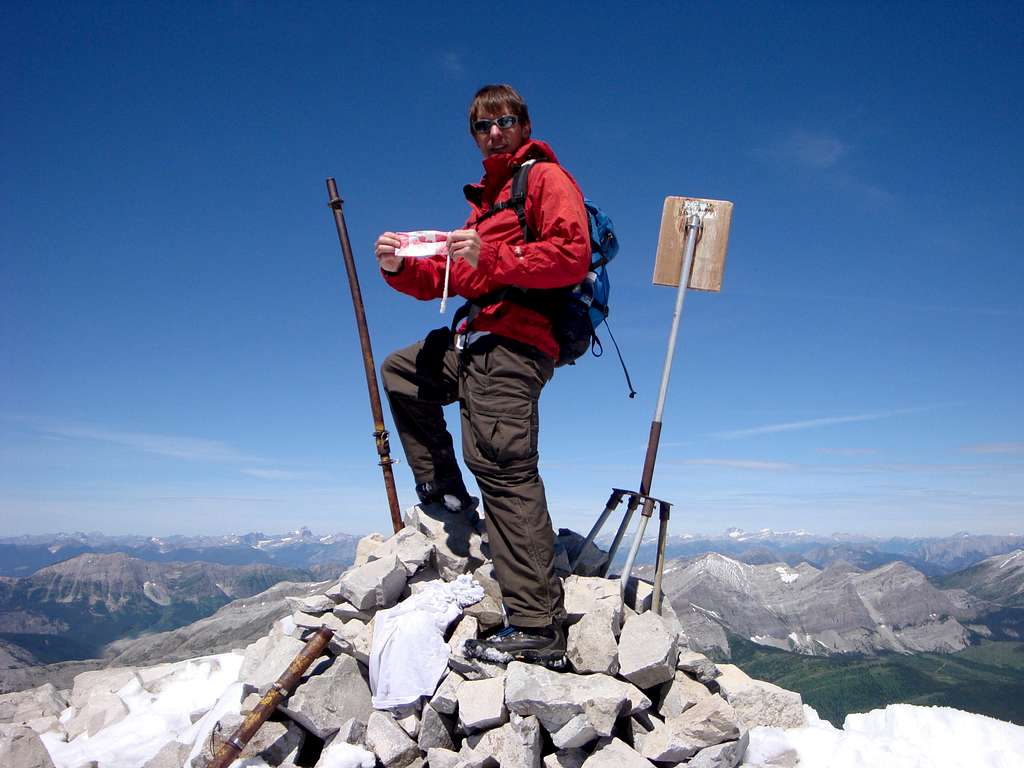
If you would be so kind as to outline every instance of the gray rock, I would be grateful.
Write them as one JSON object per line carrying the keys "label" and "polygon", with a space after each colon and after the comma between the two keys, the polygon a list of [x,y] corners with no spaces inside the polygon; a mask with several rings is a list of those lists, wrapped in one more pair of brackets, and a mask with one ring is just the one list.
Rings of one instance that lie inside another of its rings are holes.
{"label": "gray rock", "polygon": [[369,717],[365,738],[367,746],[387,768],[403,768],[419,757],[419,750],[416,744],[408,735],[393,719],[390,715],[379,711],[374,711]]}
{"label": "gray rock", "polygon": [[336,603],[332,598],[325,594],[319,594],[304,597],[298,596],[286,597],[288,603],[294,610],[309,614],[319,615],[334,610]]}
{"label": "gray rock", "polygon": [[[236,759],[241,760],[260,760],[272,766],[278,766],[288,760],[293,760],[301,747],[305,737],[304,731],[294,723],[286,723],[267,721],[262,725],[245,746]],[[229,714],[219,720],[215,730],[218,736],[213,739],[204,739],[203,746],[199,756],[193,760],[193,768],[208,765],[225,741],[233,735],[245,719],[239,715]]]}
{"label": "gray rock", "polygon": [[611,614],[598,611],[586,614],[575,624],[569,628],[567,639],[567,656],[576,672],[581,674],[596,673],[615,675],[619,672],[618,647],[612,626],[613,620]]}
{"label": "gray rock", "polygon": [[354,567],[359,567],[374,559],[379,559],[379,554],[384,546],[385,538],[382,534],[374,532],[363,538],[357,543]]}
{"label": "gray rock", "polygon": [[[592,543],[586,549],[576,565],[575,573],[585,576],[596,576],[602,571],[607,560],[607,553]],[[576,557],[586,538],[572,530],[564,529],[559,530],[556,540],[556,553],[560,550],[564,550],[570,562]]]}
{"label": "gray rock", "polygon": [[0,696],[0,723],[26,724],[30,721],[51,716],[58,717],[68,705],[67,700],[50,682],[36,688],[7,694]]}
{"label": "gray rock", "polygon": [[501,604],[503,600],[502,592],[491,562],[487,562],[476,569],[473,573],[473,577],[482,587],[487,595],[493,598],[497,604]]}
{"label": "gray rock", "polygon": [[462,574],[471,572],[484,563],[486,559],[483,547],[483,540],[476,527],[464,517],[441,509],[441,505],[417,505],[408,510],[405,517],[406,525],[423,533],[435,547],[434,562],[437,571],[444,580],[450,581]]}
{"label": "gray rock", "polygon": [[130,682],[137,681],[141,687],[142,682],[138,675],[137,670],[133,667],[124,667],[83,672],[75,676],[69,702],[73,706],[79,709],[86,705],[93,695],[101,693],[114,693],[122,688]]}
{"label": "gray rock", "polygon": [[499,676],[480,680],[467,680],[459,686],[457,693],[459,722],[466,733],[473,733],[500,725],[508,720],[508,712],[505,705],[505,676]]}
{"label": "gray rock", "polygon": [[32,730],[23,726],[11,724],[2,724],[0,728],[0,764],[14,768],[54,768],[54,764],[51,759],[48,752],[37,734]]}
{"label": "gray rock", "polygon": [[262,698],[258,692],[247,694],[241,703],[241,708],[240,710],[243,715],[251,713],[262,699]]}
{"label": "gray rock", "polygon": [[353,717],[343,722],[334,738],[349,744],[358,745],[362,745],[365,739],[366,727],[366,722],[356,717]]}
{"label": "gray rock", "polygon": [[458,688],[466,679],[456,671],[449,671],[443,678],[428,705],[441,714],[452,715],[456,712],[458,702],[457,695]]}
{"label": "gray rock", "polygon": [[569,749],[546,755],[543,759],[543,764],[544,768],[581,768],[588,756],[584,750],[580,749]]}
{"label": "gray rock", "polygon": [[638,615],[629,617],[626,621],[619,638],[618,655],[620,675],[641,688],[645,689],[673,679],[677,658],[677,636],[666,628],[664,620],[658,615],[649,611]]}
{"label": "gray rock", "polygon": [[385,541],[376,555],[371,556],[371,560],[393,555],[397,557],[406,569],[407,573],[410,577],[430,562],[434,551],[434,545],[422,531],[410,527],[406,527]]}
{"label": "gray rock", "polygon": [[565,578],[571,575],[571,563],[567,553],[564,548],[556,546],[554,562],[555,575],[561,578]]}
{"label": "gray rock", "polygon": [[76,713],[64,726],[70,740],[84,733],[93,736],[101,730],[122,720],[129,714],[128,708],[116,693],[96,690],[84,705],[76,709]]}
{"label": "gray rock", "polygon": [[356,608],[350,603],[341,597],[339,602],[334,606],[332,613],[338,618],[347,623],[352,620],[357,620],[364,623],[369,622],[373,615],[373,610],[363,611]]}
{"label": "gray rock", "polygon": [[179,742],[172,738],[151,758],[143,765],[143,768],[180,768],[185,765],[189,754],[191,753],[192,745]]}
{"label": "gray rock", "polygon": [[635,749],[640,750],[643,738],[664,722],[648,712],[644,712],[630,717],[630,726],[633,738],[633,744]]}
{"label": "gray rock", "polygon": [[599,738],[599,735],[586,714],[581,713],[572,718],[560,729],[551,735],[554,746],[558,749],[567,749],[581,747]]}
{"label": "gray rock", "polygon": [[441,578],[440,575],[434,567],[431,565],[420,569],[417,573],[408,579],[407,584],[407,591],[409,595],[416,594],[425,589],[428,584]]}
{"label": "gray rock", "polygon": [[613,633],[618,636],[621,628],[623,613],[623,605],[618,581],[597,577],[569,576],[564,581],[565,607],[569,623],[575,622],[590,614],[599,613],[608,616]]}
{"label": "gray rock", "polygon": [[653,598],[653,585],[634,576],[628,580],[623,595],[625,604],[629,609],[638,614],[650,611],[652,606]]}
{"label": "gray rock", "polygon": [[503,676],[506,670],[502,665],[476,659],[470,659],[458,654],[452,654],[449,658],[449,668],[459,673],[467,680],[479,680]]}
{"label": "gray rock", "polygon": [[740,765],[749,742],[749,733],[745,730],[738,741],[731,741],[705,748],[697,753],[687,764],[688,768],[735,768]]}
{"label": "gray rock", "polygon": [[460,766],[467,768],[496,768],[497,762],[493,757],[485,753],[476,751],[469,746],[468,742],[464,742],[459,752]]}
{"label": "gray rock", "polygon": [[654,768],[652,763],[619,739],[615,738],[610,740],[603,740],[593,754],[591,754],[583,764],[583,768]]}
{"label": "gray rock", "polygon": [[467,615],[460,618],[456,624],[452,634],[448,641],[449,653],[462,656],[463,644],[467,639],[475,639],[478,634],[479,623],[476,617]]}
{"label": "gray rock", "polygon": [[510,662],[505,681],[505,701],[510,710],[522,716],[536,715],[548,732],[554,733],[579,714],[584,713],[600,736],[610,736],[618,716],[638,713],[651,707],[651,701],[633,685],[604,675],[580,675],[554,672],[538,665]]}
{"label": "gray rock", "polygon": [[304,680],[279,710],[310,731],[319,738],[326,739],[338,730],[341,724],[349,718],[355,718],[367,722],[372,710],[370,691],[356,660],[347,656],[339,656],[326,671]]}
{"label": "gray rock", "polygon": [[428,705],[423,710],[417,741],[418,747],[423,753],[433,748],[441,748],[454,751],[455,746],[452,736],[452,723],[443,715],[439,713],[432,707]]}
{"label": "gray rock", "polygon": [[685,672],[677,671],[673,679],[662,686],[659,693],[658,712],[664,718],[677,717],[701,700],[710,696],[711,694],[705,685],[689,677]]}
{"label": "gray rock", "polygon": [[677,669],[690,673],[698,681],[705,684],[709,683],[721,674],[717,666],[703,654],[687,649],[680,649],[677,661]]}
{"label": "gray rock", "polygon": [[407,575],[404,565],[395,556],[391,555],[348,570],[338,582],[338,588],[343,598],[357,609],[363,611],[371,608],[376,609],[391,607],[395,604],[405,587]]}
{"label": "gray rock", "polygon": [[285,635],[268,635],[247,646],[237,680],[262,688],[276,681],[306,645],[301,640]]}
{"label": "gray rock", "polygon": [[372,641],[374,622],[373,618],[367,624],[355,619],[347,622],[339,629],[335,633],[328,645],[330,652],[336,655],[345,655],[353,657],[363,664],[368,665]]}
{"label": "gray rock", "polygon": [[464,615],[474,617],[478,622],[480,631],[484,632],[504,625],[504,615],[501,604],[497,602],[489,595],[485,594],[481,600],[464,608]]}
{"label": "gray rock", "polygon": [[420,717],[418,712],[414,710],[410,711],[403,710],[400,712],[396,710],[392,710],[392,716],[395,721],[411,738],[416,739],[420,728]]}
{"label": "gray rock", "polygon": [[748,728],[759,726],[768,726],[784,728],[804,727],[807,723],[800,694],[766,682],[752,679],[736,666],[729,664],[721,664],[719,668],[721,675],[716,679],[722,695],[736,711],[742,725]]}
{"label": "gray rock", "polygon": [[520,718],[515,716],[511,721],[499,728],[492,729],[480,735],[467,737],[467,742],[474,752],[488,756],[501,768],[541,768],[541,726],[535,717]]}
{"label": "gray rock", "polygon": [[689,758],[702,749],[729,740],[736,740],[740,734],[737,714],[723,698],[716,694],[700,701],[678,717],[666,719],[664,724],[657,727],[643,739],[641,750],[643,756],[653,761],[676,762]]}
{"label": "gray rock", "polygon": [[463,768],[466,764],[461,759],[458,753],[452,750],[443,748],[432,748],[427,751],[427,762],[430,768]]}
{"label": "gray rock", "polygon": [[344,622],[332,613],[318,614],[311,614],[297,611],[292,614],[291,619],[297,627],[314,630],[324,626],[337,632],[343,626]]}

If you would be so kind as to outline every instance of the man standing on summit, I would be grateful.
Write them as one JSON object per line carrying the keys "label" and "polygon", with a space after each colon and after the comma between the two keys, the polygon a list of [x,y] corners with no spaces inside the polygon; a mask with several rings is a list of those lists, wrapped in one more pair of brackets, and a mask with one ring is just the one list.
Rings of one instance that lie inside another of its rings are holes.
{"label": "man standing on summit", "polygon": [[[382,380],[422,503],[442,503],[453,514],[471,513],[473,502],[465,489],[441,406],[460,402],[463,459],[481,488],[490,549],[510,626],[478,645],[527,661],[558,663],[565,653],[563,592],[554,570],[554,536],[538,466],[538,402],[542,388],[551,377],[559,352],[546,291],[572,286],[586,277],[591,257],[588,219],[580,190],[546,143],[531,139],[531,124],[526,103],[510,85],[487,85],[478,91],[469,108],[469,130],[484,159],[482,181],[463,188],[471,210],[464,228],[449,233],[447,250],[451,260],[448,290],[469,300],[468,318],[454,335],[447,327],[431,331],[424,340],[389,355],[382,365]],[[415,258],[395,255],[402,242],[395,232],[385,232],[376,241],[375,252],[385,280],[395,289],[422,300],[438,299],[444,291],[446,256]],[[529,161],[537,162],[530,171],[523,223],[509,203],[515,171]]]}

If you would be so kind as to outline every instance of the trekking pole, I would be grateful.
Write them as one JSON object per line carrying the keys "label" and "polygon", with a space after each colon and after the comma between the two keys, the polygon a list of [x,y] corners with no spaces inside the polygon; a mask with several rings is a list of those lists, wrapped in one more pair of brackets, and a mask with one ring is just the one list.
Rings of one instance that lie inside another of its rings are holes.
{"label": "trekking pole", "polygon": [[343,202],[339,195],[334,178],[329,176],[326,181],[329,200],[328,204],[333,212],[350,288],[362,352],[374,426],[373,435],[380,461],[394,532],[400,531],[403,527],[392,466],[394,462],[390,455],[389,434],[385,427],[375,367],[362,298],[343,211]]}
{"label": "trekking pole", "polygon": [[334,634],[328,627],[322,626],[310,639],[284,672],[273,685],[230,738],[220,745],[207,768],[226,768],[231,765],[263,724],[274,711],[280,702],[293,692],[302,675],[315,660],[320,657]]}

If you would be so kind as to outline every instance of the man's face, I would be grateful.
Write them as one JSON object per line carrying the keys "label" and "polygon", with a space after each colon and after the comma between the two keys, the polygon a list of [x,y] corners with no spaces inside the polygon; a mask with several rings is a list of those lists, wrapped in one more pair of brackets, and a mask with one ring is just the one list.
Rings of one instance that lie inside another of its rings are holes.
{"label": "man's face", "polygon": [[484,133],[474,131],[474,138],[480,150],[485,158],[501,153],[515,153],[530,137],[530,125],[517,120],[515,124],[506,128],[501,128],[495,121],[504,116],[512,114],[510,110],[502,109],[495,112],[483,111],[477,117],[477,121],[486,120],[492,121],[489,127]]}

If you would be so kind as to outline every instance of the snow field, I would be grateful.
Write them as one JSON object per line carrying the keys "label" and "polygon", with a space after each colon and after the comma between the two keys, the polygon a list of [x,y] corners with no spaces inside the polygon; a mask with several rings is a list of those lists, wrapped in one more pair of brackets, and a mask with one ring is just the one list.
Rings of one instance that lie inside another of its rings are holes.
{"label": "snow field", "polygon": [[926,707],[903,704],[896,704],[866,713],[848,715],[841,730],[820,719],[813,709],[805,705],[809,726],[785,731],[778,728],[757,727],[751,730],[749,746],[744,758],[744,766],[765,763],[789,750],[797,752],[800,768],[1021,768],[1024,764],[1024,727],[980,715],[944,707]]}

